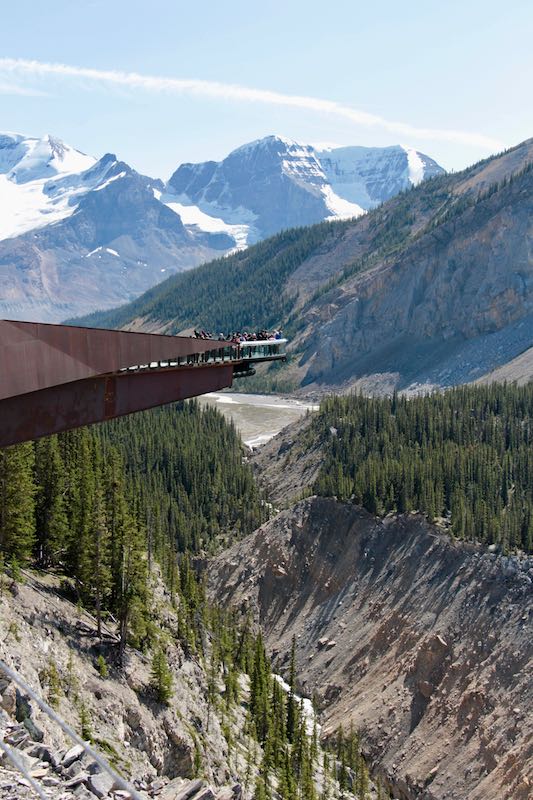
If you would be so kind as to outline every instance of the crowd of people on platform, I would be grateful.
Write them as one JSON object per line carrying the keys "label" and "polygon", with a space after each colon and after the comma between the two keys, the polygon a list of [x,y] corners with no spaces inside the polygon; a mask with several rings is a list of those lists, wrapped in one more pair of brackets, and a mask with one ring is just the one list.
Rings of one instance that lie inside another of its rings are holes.
{"label": "crowd of people on platform", "polygon": [[194,337],[202,339],[216,339],[219,341],[235,344],[258,341],[268,341],[279,340],[283,338],[281,330],[277,330],[270,332],[264,329],[258,331],[254,333],[244,332],[235,332],[227,334],[221,333],[217,336],[209,331],[194,329]]}

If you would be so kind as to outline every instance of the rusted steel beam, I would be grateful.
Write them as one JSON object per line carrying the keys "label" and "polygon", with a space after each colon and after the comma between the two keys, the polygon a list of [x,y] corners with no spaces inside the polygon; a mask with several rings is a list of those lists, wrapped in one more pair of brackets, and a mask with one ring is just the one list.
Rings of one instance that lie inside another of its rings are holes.
{"label": "rusted steel beam", "polygon": [[218,349],[221,343],[212,340],[24,322],[0,320],[0,447],[33,439],[231,386],[234,368],[233,363],[213,363],[122,372],[131,367],[170,361]]}
{"label": "rusted steel beam", "polygon": [[52,434],[192,397],[231,386],[233,378],[234,365],[230,363],[212,364],[96,376],[0,400],[0,448]]}
{"label": "rusted steel beam", "polygon": [[0,399],[16,396],[87,378],[118,371],[131,366],[167,360],[217,349],[221,344],[213,340],[86,328],[49,324],[0,320]]}

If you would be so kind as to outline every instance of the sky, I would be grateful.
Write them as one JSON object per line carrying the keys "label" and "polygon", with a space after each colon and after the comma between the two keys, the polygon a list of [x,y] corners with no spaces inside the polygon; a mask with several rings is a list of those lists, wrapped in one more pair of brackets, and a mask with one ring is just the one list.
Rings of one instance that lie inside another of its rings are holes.
{"label": "sky", "polygon": [[3,4],[0,31],[0,130],[39,136],[49,133],[96,157],[110,151],[145,174],[166,179],[181,162],[220,159],[240,144],[274,133],[304,142],[380,146],[399,144],[413,146],[433,157],[447,169],[459,169],[533,135],[533,4],[528,0],[461,0],[348,1],[212,0],[29,0]]}

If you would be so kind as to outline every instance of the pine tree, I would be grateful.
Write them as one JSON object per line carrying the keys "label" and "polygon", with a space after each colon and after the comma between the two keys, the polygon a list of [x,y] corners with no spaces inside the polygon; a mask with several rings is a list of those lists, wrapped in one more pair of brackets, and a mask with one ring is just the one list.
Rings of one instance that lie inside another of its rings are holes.
{"label": "pine tree", "polygon": [[152,660],[151,675],[151,684],[156,693],[157,698],[159,702],[169,705],[173,692],[173,679],[166,655],[161,647],[157,647],[154,651]]}
{"label": "pine tree", "polygon": [[7,561],[15,560],[20,564],[24,564],[30,559],[35,536],[35,487],[33,470],[34,464],[34,453],[32,444],[28,443],[0,450],[0,549]]}
{"label": "pine tree", "polygon": [[107,599],[110,592],[112,581],[110,566],[110,539],[106,521],[101,488],[97,487],[95,491],[93,513],[91,528],[93,537],[91,551],[93,569],[91,582],[93,589],[95,610],[97,622],[97,634],[100,639],[102,635],[102,610],[107,604]]}
{"label": "pine tree", "polygon": [[254,655],[254,660],[251,678],[250,701],[250,710],[258,739],[261,743],[265,743],[268,730],[268,709],[270,676],[266,654],[261,633],[260,631],[256,639]]}
{"label": "pine tree", "polygon": [[298,722],[298,715],[297,702],[295,696],[296,672],[296,657],[295,653],[296,643],[295,637],[292,638],[289,674],[289,690],[287,702],[287,737],[289,742],[293,743],[296,737]]}
{"label": "pine tree", "polygon": [[65,501],[66,496],[65,468],[61,455],[57,436],[50,436],[39,440],[35,446],[35,479],[37,487],[36,500],[37,559],[45,567],[59,564],[66,556],[69,531],[69,524]]}
{"label": "pine tree", "polygon": [[93,732],[90,714],[85,704],[82,701],[79,706],[80,734],[82,739],[90,743],[94,742],[94,734]]}

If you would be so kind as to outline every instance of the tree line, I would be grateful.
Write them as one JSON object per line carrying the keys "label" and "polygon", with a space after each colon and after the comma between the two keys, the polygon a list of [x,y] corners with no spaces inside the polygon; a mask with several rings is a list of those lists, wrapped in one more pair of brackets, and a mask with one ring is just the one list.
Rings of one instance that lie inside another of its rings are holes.
{"label": "tree line", "polygon": [[332,397],[324,401],[308,435],[321,438],[325,452],[324,462],[314,488],[317,493],[352,501],[379,515],[394,512],[421,511],[448,524],[454,536],[461,539],[499,546],[503,551],[523,550],[529,553],[533,548],[533,385],[522,386],[493,384],[489,386],[465,386],[420,397],[366,398],[362,396]]}
{"label": "tree line", "polygon": [[148,291],[132,303],[115,310],[95,313],[72,322],[99,327],[121,327],[134,316],[172,323],[168,333],[175,333],[190,327],[199,327],[218,332],[253,330],[278,327],[293,307],[295,298],[285,291],[285,284],[290,275],[319,247],[345,229],[347,223],[342,221],[286,230],[247,249],[202,265],[192,270],[172,276]]}
{"label": "tree line", "polygon": [[236,432],[214,408],[201,409],[195,402],[161,409],[92,428],[85,428],[0,450],[0,553],[3,562],[15,572],[29,562],[64,574],[71,579],[77,601],[95,613],[100,631],[103,617],[109,612],[119,620],[121,651],[128,641],[139,647],[150,637],[148,578],[151,560],[158,560],[166,578],[172,580],[179,552],[197,553],[209,548],[218,534],[239,536],[251,531],[265,519],[266,510],[247,464],[243,463],[242,447]]}

